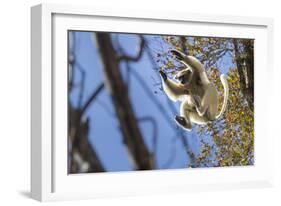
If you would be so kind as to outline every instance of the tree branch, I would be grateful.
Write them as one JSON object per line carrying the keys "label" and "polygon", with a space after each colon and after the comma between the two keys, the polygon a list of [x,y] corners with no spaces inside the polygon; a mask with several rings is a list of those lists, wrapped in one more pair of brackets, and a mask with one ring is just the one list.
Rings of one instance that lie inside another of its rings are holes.
{"label": "tree branch", "polygon": [[96,90],[90,97],[86,102],[86,103],[82,108],[82,103],[84,90],[85,80],[85,71],[75,58],[75,50],[76,46],[75,35],[73,32],[73,40],[72,51],[68,54],[71,55],[69,62],[69,73],[72,69],[72,73],[69,79],[69,93],[71,92],[74,80],[75,68],[81,72],[82,77],[80,83],[80,88],[78,100],[78,104],[77,108],[74,108],[69,98],[68,99],[68,172],[74,174],[79,173],[104,172],[105,170],[95,150],[89,141],[89,136],[88,132],[89,124],[89,118],[85,121],[81,121],[81,117],[91,103],[96,97],[99,93],[103,87],[103,85]]}
{"label": "tree branch", "polygon": [[143,139],[140,131],[132,108],[128,97],[126,85],[123,81],[118,64],[116,53],[111,42],[109,34],[105,33],[97,33],[95,34],[97,45],[103,66],[104,74],[105,81],[107,82],[107,89],[109,90],[116,112],[120,125],[120,129],[123,135],[124,142],[127,146],[128,150],[134,161],[136,169],[141,170],[154,169],[154,163],[147,148]]}
{"label": "tree branch", "polygon": [[157,165],[156,160],[156,155],[155,157],[157,150],[157,144],[158,140],[157,142],[158,132],[158,128],[156,120],[153,117],[147,116],[139,118],[138,117],[138,121],[141,122],[150,122],[152,126],[152,151],[151,155],[154,159],[154,164]]}
{"label": "tree branch", "polygon": [[[234,39],[233,42],[235,54],[235,58],[238,72],[239,76],[241,91],[247,102],[251,111],[254,111],[254,59],[253,48],[251,48],[252,45],[245,43],[242,39],[239,43],[237,39]],[[243,48],[243,52],[239,50],[239,45],[240,43]]]}
{"label": "tree branch", "polygon": [[104,87],[104,83],[100,83],[96,89],[94,91],[87,101],[86,101],[84,105],[81,109],[81,115],[85,114],[84,113],[90,105],[92,102],[98,95],[103,89]]}
{"label": "tree branch", "polygon": [[[117,61],[128,61],[135,62],[139,61],[142,56],[144,50],[145,42],[144,38],[140,35],[139,38],[140,38],[140,42],[138,50],[136,55],[134,56],[125,55],[125,54],[122,55],[117,58]],[[125,53],[123,49],[121,48],[123,47],[118,48],[124,53]]]}
{"label": "tree branch", "polygon": [[69,156],[71,157],[70,161],[69,172],[73,174],[82,172],[83,173],[88,172],[86,173],[97,172],[104,172],[105,170],[97,154],[92,146],[89,142],[88,135],[89,129],[89,118],[85,121],[80,123],[80,120],[79,122],[79,126],[76,126],[77,123],[75,117],[75,113],[78,112],[71,107],[69,107],[70,113],[72,115],[70,115],[73,119],[70,120],[69,131],[69,140],[71,140],[71,149],[69,149]]}
{"label": "tree branch", "polygon": [[84,93],[85,81],[85,70],[77,61],[76,59],[75,64],[75,65],[80,72],[81,73],[81,77],[80,86],[79,84],[80,88],[78,100],[78,107],[80,108],[82,105]]}

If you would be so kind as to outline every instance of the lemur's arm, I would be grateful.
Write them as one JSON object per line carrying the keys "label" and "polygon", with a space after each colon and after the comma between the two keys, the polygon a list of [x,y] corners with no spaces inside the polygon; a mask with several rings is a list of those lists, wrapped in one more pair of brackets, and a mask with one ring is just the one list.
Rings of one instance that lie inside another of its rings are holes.
{"label": "lemur's arm", "polygon": [[177,50],[173,49],[169,51],[173,54],[173,55],[175,58],[188,67],[189,67],[193,70],[196,70],[192,72],[197,72],[199,76],[201,81],[205,83],[209,83],[209,80],[206,74],[204,67],[199,60],[192,56],[185,55],[185,54]]}
{"label": "lemur's arm", "polygon": [[200,61],[195,58],[196,57],[186,55],[183,53],[177,50],[173,49],[169,51],[173,54],[173,56],[184,64],[188,67],[192,67],[193,69],[197,70],[198,73],[203,72],[205,71],[203,66]]}
{"label": "lemur's arm", "polygon": [[166,74],[162,71],[159,71],[159,72],[161,76],[162,82],[162,86],[164,90],[164,91],[171,100],[177,102],[175,101],[179,101],[181,96],[189,93],[186,87],[167,78]]}

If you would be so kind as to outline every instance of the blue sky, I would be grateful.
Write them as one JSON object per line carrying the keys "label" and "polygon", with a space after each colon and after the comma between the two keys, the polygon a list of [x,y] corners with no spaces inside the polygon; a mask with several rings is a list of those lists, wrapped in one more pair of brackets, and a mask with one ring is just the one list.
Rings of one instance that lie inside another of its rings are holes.
{"label": "blue sky", "polygon": [[[160,86],[155,84],[160,82],[159,75],[155,67],[152,63],[146,51],[138,62],[130,64],[132,72],[129,78],[129,97],[137,119],[142,119],[151,115],[157,121],[157,139],[156,160],[158,169],[164,169],[186,168],[189,162],[189,160],[175,127],[174,116],[178,114],[179,104],[170,101],[160,89]],[[108,171],[128,171],[133,169],[132,164],[128,158],[126,148],[123,143],[122,136],[118,127],[118,122],[108,91],[104,89],[86,112],[83,118],[90,118],[90,130],[89,137],[92,145],[98,154],[107,172]],[[85,70],[85,86],[83,92],[83,103],[95,89],[103,80],[102,68],[97,50],[91,32],[75,32],[75,42],[70,37],[70,50],[74,50],[74,54],[77,65]],[[139,40],[137,36],[132,34],[112,34],[112,40],[115,41],[118,35],[120,44],[127,54],[135,55]],[[162,40],[160,36],[150,35],[145,35],[144,37],[154,58],[157,52],[166,52],[171,47]],[[153,144],[153,128],[150,122],[144,121],[139,121],[139,126],[147,146],[152,152]],[[198,153],[200,145],[199,138],[196,134],[196,126],[191,133],[184,131],[185,137],[189,144],[192,151]],[[70,92],[70,99],[73,105],[77,106],[78,97],[81,89],[78,87]],[[153,95],[157,101],[162,105],[166,114],[169,118],[164,118],[163,113],[155,103],[148,96]],[[221,70],[224,73],[228,71],[229,58],[222,59]],[[126,65],[121,62],[120,67],[125,83],[128,79]],[[81,80],[81,75],[78,71],[74,81],[78,84]],[[205,135],[204,139],[211,143],[211,138]],[[145,83],[145,90],[143,85],[139,80],[140,77]],[[74,71],[80,70],[76,65]]]}

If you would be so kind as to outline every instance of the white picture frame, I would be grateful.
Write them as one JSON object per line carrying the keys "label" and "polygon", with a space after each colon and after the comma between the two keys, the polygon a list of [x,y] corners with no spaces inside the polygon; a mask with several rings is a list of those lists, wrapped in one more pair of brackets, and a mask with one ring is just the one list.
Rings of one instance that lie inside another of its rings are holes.
{"label": "white picture frame", "polygon": [[[42,4],[31,8],[31,44],[32,56],[31,65],[32,95],[31,106],[32,110],[31,121],[32,125],[31,132],[31,197],[37,200],[44,201],[76,199],[157,193],[166,193],[196,191],[207,191],[215,189],[228,189],[252,187],[268,187],[273,185],[273,133],[269,128],[269,116],[266,109],[271,102],[262,98],[261,94],[270,93],[264,88],[273,88],[272,83],[268,77],[273,74],[273,61],[272,57],[273,47],[273,23],[272,19],[266,18],[194,14],[184,13],[171,13],[131,10],[115,10],[111,8],[96,8],[49,4]],[[66,98],[66,89],[63,83],[67,79],[66,70],[56,68],[65,67],[67,59],[66,55],[67,39],[64,39],[67,29],[88,30],[98,30],[141,33],[142,32],[156,33],[182,34],[191,35],[184,29],[186,24],[193,27],[192,35],[201,34],[212,36],[220,35],[228,37],[251,37],[257,39],[255,54],[255,166],[245,167],[193,169],[135,172],[110,173],[100,174],[68,175],[66,168],[67,159],[66,144],[66,111],[64,99]],[[159,25],[158,31],[152,28],[155,24]],[[174,33],[171,33],[168,27],[174,29]],[[54,138],[59,136],[63,138]]]}

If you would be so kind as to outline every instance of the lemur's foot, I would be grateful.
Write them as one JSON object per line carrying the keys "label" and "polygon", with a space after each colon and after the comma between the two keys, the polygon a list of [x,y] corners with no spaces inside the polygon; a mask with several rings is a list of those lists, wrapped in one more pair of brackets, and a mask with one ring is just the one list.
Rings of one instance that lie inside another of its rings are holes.
{"label": "lemur's foot", "polygon": [[186,129],[184,130],[190,131],[192,130],[192,126],[190,122],[187,121],[184,117],[180,116],[175,116],[175,120],[180,127],[181,125],[181,128]]}
{"label": "lemur's foot", "polygon": [[161,70],[160,69],[159,73],[165,82],[167,79],[167,75]]}
{"label": "lemur's foot", "polygon": [[184,54],[181,52],[177,50],[174,49],[170,50],[170,51],[174,58],[175,58],[180,61],[183,61],[184,59]]}
{"label": "lemur's foot", "polygon": [[186,119],[183,117],[179,116],[175,116],[175,120],[178,124],[182,126],[186,126],[187,124]]}

